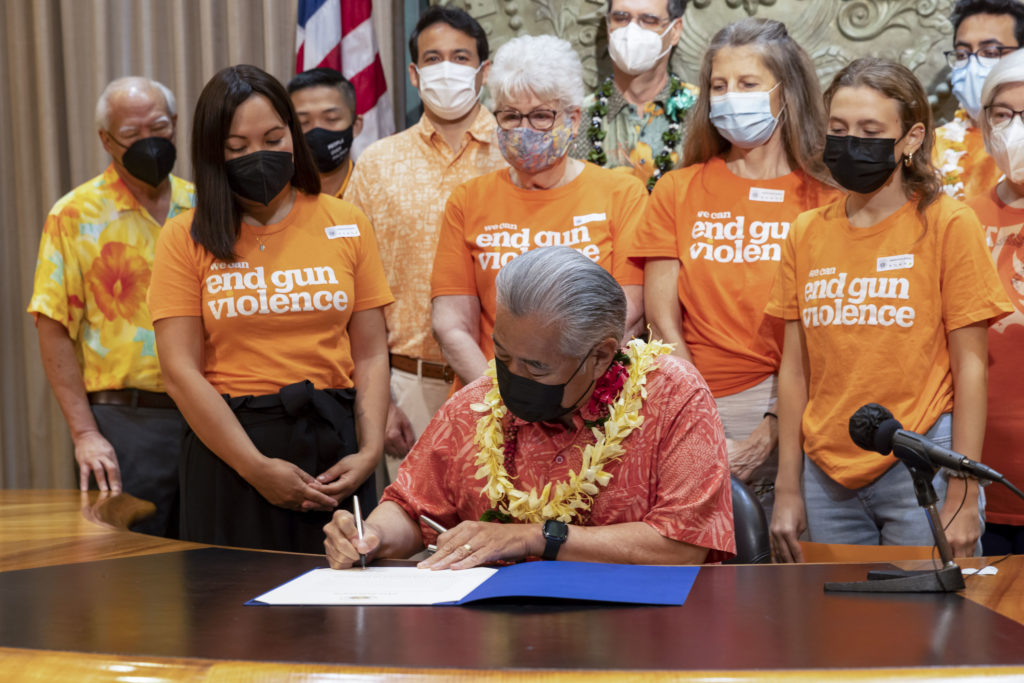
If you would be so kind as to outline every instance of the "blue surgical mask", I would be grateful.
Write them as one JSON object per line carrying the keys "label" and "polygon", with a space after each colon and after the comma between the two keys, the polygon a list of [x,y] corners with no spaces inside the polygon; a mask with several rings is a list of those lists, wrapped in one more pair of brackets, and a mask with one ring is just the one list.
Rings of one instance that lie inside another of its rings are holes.
{"label": "blue surgical mask", "polygon": [[755,92],[729,92],[723,95],[710,96],[710,120],[720,134],[736,147],[747,149],[758,147],[770,139],[778,123],[778,118],[771,113],[770,97],[772,90]]}
{"label": "blue surgical mask", "polygon": [[976,121],[981,110],[981,91],[986,78],[993,67],[982,65],[976,55],[970,55],[965,66],[953,68],[951,79],[952,92],[971,119]]}

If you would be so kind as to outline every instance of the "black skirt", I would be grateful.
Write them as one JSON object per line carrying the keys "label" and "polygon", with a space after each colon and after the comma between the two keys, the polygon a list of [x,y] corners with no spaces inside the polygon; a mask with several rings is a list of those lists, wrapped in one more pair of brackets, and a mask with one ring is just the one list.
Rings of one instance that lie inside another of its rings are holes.
{"label": "black skirt", "polygon": [[[183,444],[180,462],[181,503],[180,532],[183,540],[231,546],[323,554],[324,533],[322,528],[331,518],[332,512],[303,512],[286,509],[271,504],[250,484],[202,443],[191,429]],[[260,396],[224,397],[258,450],[267,457],[287,460],[313,476],[323,473],[341,458],[358,450],[353,409],[355,393],[354,389],[334,389],[318,390],[308,380],[284,387],[278,394]],[[365,516],[376,506],[375,480],[373,474],[355,490]],[[341,500],[341,507],[352,510],[351,498]]]}

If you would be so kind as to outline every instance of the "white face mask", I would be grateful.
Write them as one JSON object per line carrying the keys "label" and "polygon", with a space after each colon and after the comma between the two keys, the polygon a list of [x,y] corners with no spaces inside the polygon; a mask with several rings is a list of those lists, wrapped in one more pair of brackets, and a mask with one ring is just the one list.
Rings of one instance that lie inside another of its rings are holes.
{"label": "white face mask", "polygon": [[609,37],[609,53],[615,65],[624,72],[630,75],[637,75],[648,71],[654,67],[660,58],[666,54],[672,47],[662,49],[662,39],[673,26],[676,20],[672,20],[664,31],[660,34],[639,27],[635,22],[631,22],[624,27],[612,31]]}
{"label": "white face mask", "polygon": [[479,95],[476,86],[476,76],[482,66],[475,68],[446,61],[421,68],[415,67],[419,76],[419,92],[424,104],[435,114],[445,120],[457,120],[466,115],[477,102]]}
{"label": "white face mask", "polygon": [[1024,125],[1019,116],[1015,116],[1008,124],[996,129],[991,130],[989,137],[989,146],[988,150],[998,166],[1012,182],[1017,184],[1024,183]]}
{"label": "white face mask", "polygon": [[743,149],[749,149],[760,146],[769,140],[778,123],[778,118],[771,113],[770,94],[778,84],[770,90],[754,92],[728,92],[724,95],[710,96],[710,120],[720,134],[732,144]]}

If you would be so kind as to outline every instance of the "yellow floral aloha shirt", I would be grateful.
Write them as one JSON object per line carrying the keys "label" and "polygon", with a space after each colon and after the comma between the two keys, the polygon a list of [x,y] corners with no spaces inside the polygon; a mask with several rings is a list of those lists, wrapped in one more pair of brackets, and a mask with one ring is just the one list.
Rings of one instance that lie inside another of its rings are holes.
{"label": "yellow floral aloha shirt", "polygon": [[[65,325],[74,344],[87,392],[125,388],[164,391],[155,344],[153,326],[146,301],[156,241],[161,227],[137,201],[110,164],[103,173],[66,194],[51,209],[43,229],[28,313],[44,315]],[[171,197],[168,219],[194,206],[194,185],[171,175]]]}

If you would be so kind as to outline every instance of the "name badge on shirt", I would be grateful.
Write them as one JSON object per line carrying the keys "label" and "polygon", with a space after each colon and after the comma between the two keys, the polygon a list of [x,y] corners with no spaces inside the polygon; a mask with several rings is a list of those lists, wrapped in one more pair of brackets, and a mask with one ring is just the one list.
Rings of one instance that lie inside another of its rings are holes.
{"label": "name badge on shirt", "polygon": [[358,237],[360,234],[359,227],[355,224],[349,224],[345,225],[337,225],[324,228],[328,239],[333,239],[345,237]]}
{"label": "name badge on shirt", "polygon": [[775,203],[781,203],[785,201],[785,190],[769,189],[765,188],[751,187],[749,191],[749,200],[753,201]]}
{"label": "name badge on shirt", "polygon": [[595,221],[602,221],[606,220],[606,213],[593,213],[585,215],[573,217],[573,224],[575,228],[583,224]]}
{"label": "name badge on shirt", "polygon": [[909,269],[914,267],[914,254],[901,255],[886,257],[879,257],[877,260],[877,272],[882,272],[894,270]]}

